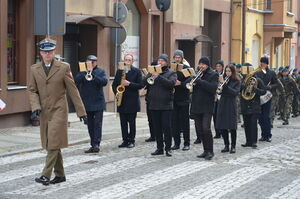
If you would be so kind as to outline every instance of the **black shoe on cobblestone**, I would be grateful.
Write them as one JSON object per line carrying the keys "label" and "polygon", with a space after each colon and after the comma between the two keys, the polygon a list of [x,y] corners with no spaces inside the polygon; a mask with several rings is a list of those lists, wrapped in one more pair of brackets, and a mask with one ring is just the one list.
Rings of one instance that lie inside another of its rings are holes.
{"label": "black shoe on cobblestone", "polygon": [[178,150],[180,147],[177,145],[173,145],[175,146],[171,147],[171,150]]}
{"label": "black shoe on cobblestone", "polygon": [[128,147],[128,143],[124,142],[122,144],[117,147],[122,148]]}
{"label": "black shoe on cobblestone", "polygon": [[205,160],[210,160],[214,157],[214,153],[212,152],[207,152],[206,156],[205,157],[204,156]]}
{"label": "black shoe on cobblestone", "polygon": [[53,178],[50,182],[50,184],[55,184],[59,183],[67,181],[66,180],[66,178],[65,177],[61,177],[55,176],[55,178]]}
{"label": "black shoe on cobblestone", "polygon": [[151,142],[155,141],[155,138],[149,137],[149,138],[144,141],[146,142]]}
{"label": "black shoe on cobblestone", "polygon": [[232,153],[236,153],[236,151],[235,147],[231,147],[230,151],[231,155]]}
{"label": "black shoe on cobblestone", "polygon": [[288,120],[284,121],[282,125],[288,125],[290,123],[287,121]]}
{"label": "black shoe on cobblestone", "polygon": [[265,142],[266,141],[267,142],[271,142],[273,140],[270,138],[266,138]]}
{"label": "black shoe on cobblestone", "polygon": [[90,147],[89,149],[84,152],[86,153],[99,153],[100,150],[99,147]]}
{"label": "black shoe on cobblestone", "polygon": [[250,147],[253,146],[247,143],[243,144],[240,145],[243,147]]}
{"label": "black shoe on cobblestone", "polygon": [[187,145],[182,148],[183,151],[187,151],[190,150],[190,147]]}
{"label": "black shoe on cobblestone", "polygon": [[257,147],[257,144],[255,142],[254,145],[253,143],[251,147],[254,149],[258,148]]}
{"label": "black shoe on cobblestone", "polygon": [[128,148],[134,148],[135,146],[135,144],[133,143],[129,143],[127,147]]}
{"label": "black shoe on cobblestone", "polygon": [[221,138],[221,135],[216,135],[212,138],[217,139]]}
{"label": "black shoe on cobblestone", "polygon": [[196,157],[201,158],[205,158],[207,154],[207,152],[205,150],[204,152]]}
{"label": "black shoe on cobblestone", "polygon": [[50,183],[49,178],[45,177],[46,176],[42,176],[38,178],[35,178],[35,181],[38,183],[40,183],[44,185],[49,185]]}
{"label": "black shoe on cobblestone", "polygon": [[151,153],[151,155],[163,155],[164,153],[164,151],[162,150],[157,149],[155,152]]}
{"label": "black shoe on cobblestone", "polygon": [[194,142],[194,144],[201,144],[201,140],[200,139],[196,139]]}
{"label": "black shoe on cobblestone", "polygon": [[222,153],[229,152],[229,146],[225,146],[224,149],[221,150]]}
{"label": "black shoe on cobblestone", "polygon": [[266,141],[266,138],[261,137],[259,140],[260,141]]}
{"label": "black shoe on cobblestone", "polygon": [[171,157],[172,155],[172,151],[170,150],[166,150],[166,155],[167,157]]}

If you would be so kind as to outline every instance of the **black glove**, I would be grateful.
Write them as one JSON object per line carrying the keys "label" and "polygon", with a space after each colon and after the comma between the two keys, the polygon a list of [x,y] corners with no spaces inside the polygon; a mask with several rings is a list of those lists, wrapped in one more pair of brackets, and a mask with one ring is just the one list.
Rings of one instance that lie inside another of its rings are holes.
{"label": "black glove", "polygon": [[84,124],[87,125],[87,116],[81,116],[80,119],[81,122],[82,120]]}
{"label": "black glove", "polygon": [[34,113],[31,114],[38,116],[40,115],[41,111],[42,110],[38,109],[32,112]]}

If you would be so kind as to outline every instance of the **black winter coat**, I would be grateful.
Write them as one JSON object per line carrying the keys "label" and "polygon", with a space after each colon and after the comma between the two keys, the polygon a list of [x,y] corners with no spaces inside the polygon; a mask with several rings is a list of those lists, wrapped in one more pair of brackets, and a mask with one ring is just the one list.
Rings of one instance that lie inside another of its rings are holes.
{"label": "black winter coat", "polygon": [[75,82],[79,89],[81,97],[85,107],[86,111],[98,111],[105,110],[106,108],[105,98],[104,96],[103,87],[106,86],[108,81],[106,77],[105,71],[101,68],[95,67],[92,72],[93,80],[89,81],[85,79],[86,72],[80,72],[76,75],[75,80]]}
{"label": "black winter coat", "polygon": [[[140,111],[140,104],[139,89],[143,88],[142,81],[142,75],[140,69],[131,66],[131,70],[129,70],[126,74],[126,80],[130,82],[129,86],[125,86],[125,92],[123,93],[121,106],[117,107],[117,112],[124,113],[135,113]],[[121,81],[122,73],[123,70],[118,69],[115,76],[112,86],[113,91],[116,95],[116,88],[120,85]]]}
{"label": "black winter coat", "polygon": [[218,86],[218,82],[219,74],[214,71],[210,68],[208,68],[203,74],[202,78],[199,78],[199,79],[195,81],[195,85],[193,87],[192,99],[190,111],[191,116],[193,119],[193,115],[198,114],[209,113],[213,114],[216,91],[216,90]]}
{"label": "black winter coat", "polygon": [[[191,81],[191,77],[185,77],[182,72],[178,71],[177,72],[177,78],[181,83],[181,85],[175,86],[174,100],[174,104],[175,103],[180,106],[184,106],[189,105],[190,101],[190,93],[189,89],[186,88],[186,84]],[[184,65],[183,69],[189,68],[189,66],[185,65]]]}
{"label": "black winter coat", "polygon": [[[253,91],[256,93],[255,97],[251,100],[246,100],[242,97],[240,98],[241,108],[241,113],[246,115],[249,114],[259,114],[261,113],[260,96],[265,94],[266,92],[266,88],[263,82],[260,78],[257,78],[258,82],[258,87]],[[244,83],[242,83],[241,88],[242,91],[245,87]]]}
{"label": "black winter coat", "polygon": [[154,84],[152,85],[148,84],[147,79],[151,76],[150,72],[143,80],[143,84],[148,87],[147,88],[147,101],[149,109],[150,110],[173,110],[173,103],[174,95],[173,90],[177,79],[177,75],[175,71],[169,69],[169,66],[164,66],[163,68],[163,72],[155,78]]}
{"label": "black winter coat", "polygon": [[267,68],[265,73],[262,71],[255,73],[255,77],[256,77],[260,78],[263,82],[265,86],[266,89],[272,91],[273,93],[276,89],[278,85],[277,76],[275,72]]}
{"label": "black winter coat", "polygon": [[237,128],[237,104],[236,97],[239,95],[240,91],[240,81],[238,80],[230,79],[228,83],[223,86],[223,91],[222,89],[221,97],[218,104],[216,128],[219,129],[232,129],[236,130]]}

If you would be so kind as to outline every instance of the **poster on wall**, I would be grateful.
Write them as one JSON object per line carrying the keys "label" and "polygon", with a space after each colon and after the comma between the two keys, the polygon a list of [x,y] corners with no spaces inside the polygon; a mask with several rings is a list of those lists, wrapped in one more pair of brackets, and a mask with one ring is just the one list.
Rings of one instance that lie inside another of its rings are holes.
{"label": "poster on wall", "polygon": [[129,54],[133,55],[134,59],[134,61],[133,66],[139,68],[139,36],[127,36],[125,41],[124,42],[121,46],[121,58],[123,59],[125,54]]}

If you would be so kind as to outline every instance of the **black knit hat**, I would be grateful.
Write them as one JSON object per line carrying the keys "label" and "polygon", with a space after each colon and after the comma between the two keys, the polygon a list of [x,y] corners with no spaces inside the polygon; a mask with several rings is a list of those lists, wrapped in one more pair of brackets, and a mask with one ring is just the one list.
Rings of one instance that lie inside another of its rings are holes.
{"label": "black knit hat", "polygon": [[267,64],[268,66],[269,62],[269,59],[266,57],[261,57],[260,62],[263,63]]}
{"label": "black knit hat", "polygon": [[223,67],[221,68],[224,68],[224,62],[222,60],[218,60],[220,61],[216,62],[216,65],[219,64]]}
{"label": "black knit hat", "polygon": [[208,58],[207,57],[204,57],[200,58],[200,59],[198,63],[199,65],[201,63],[206,65],[209,66],[210,66],[210,62]]}
{"label": "black knit hat", "polygon": [[161,54],[157,59],[157,60],[162,59],[166,61],[167,63],[169,60],[168,55],[166,54]]}

